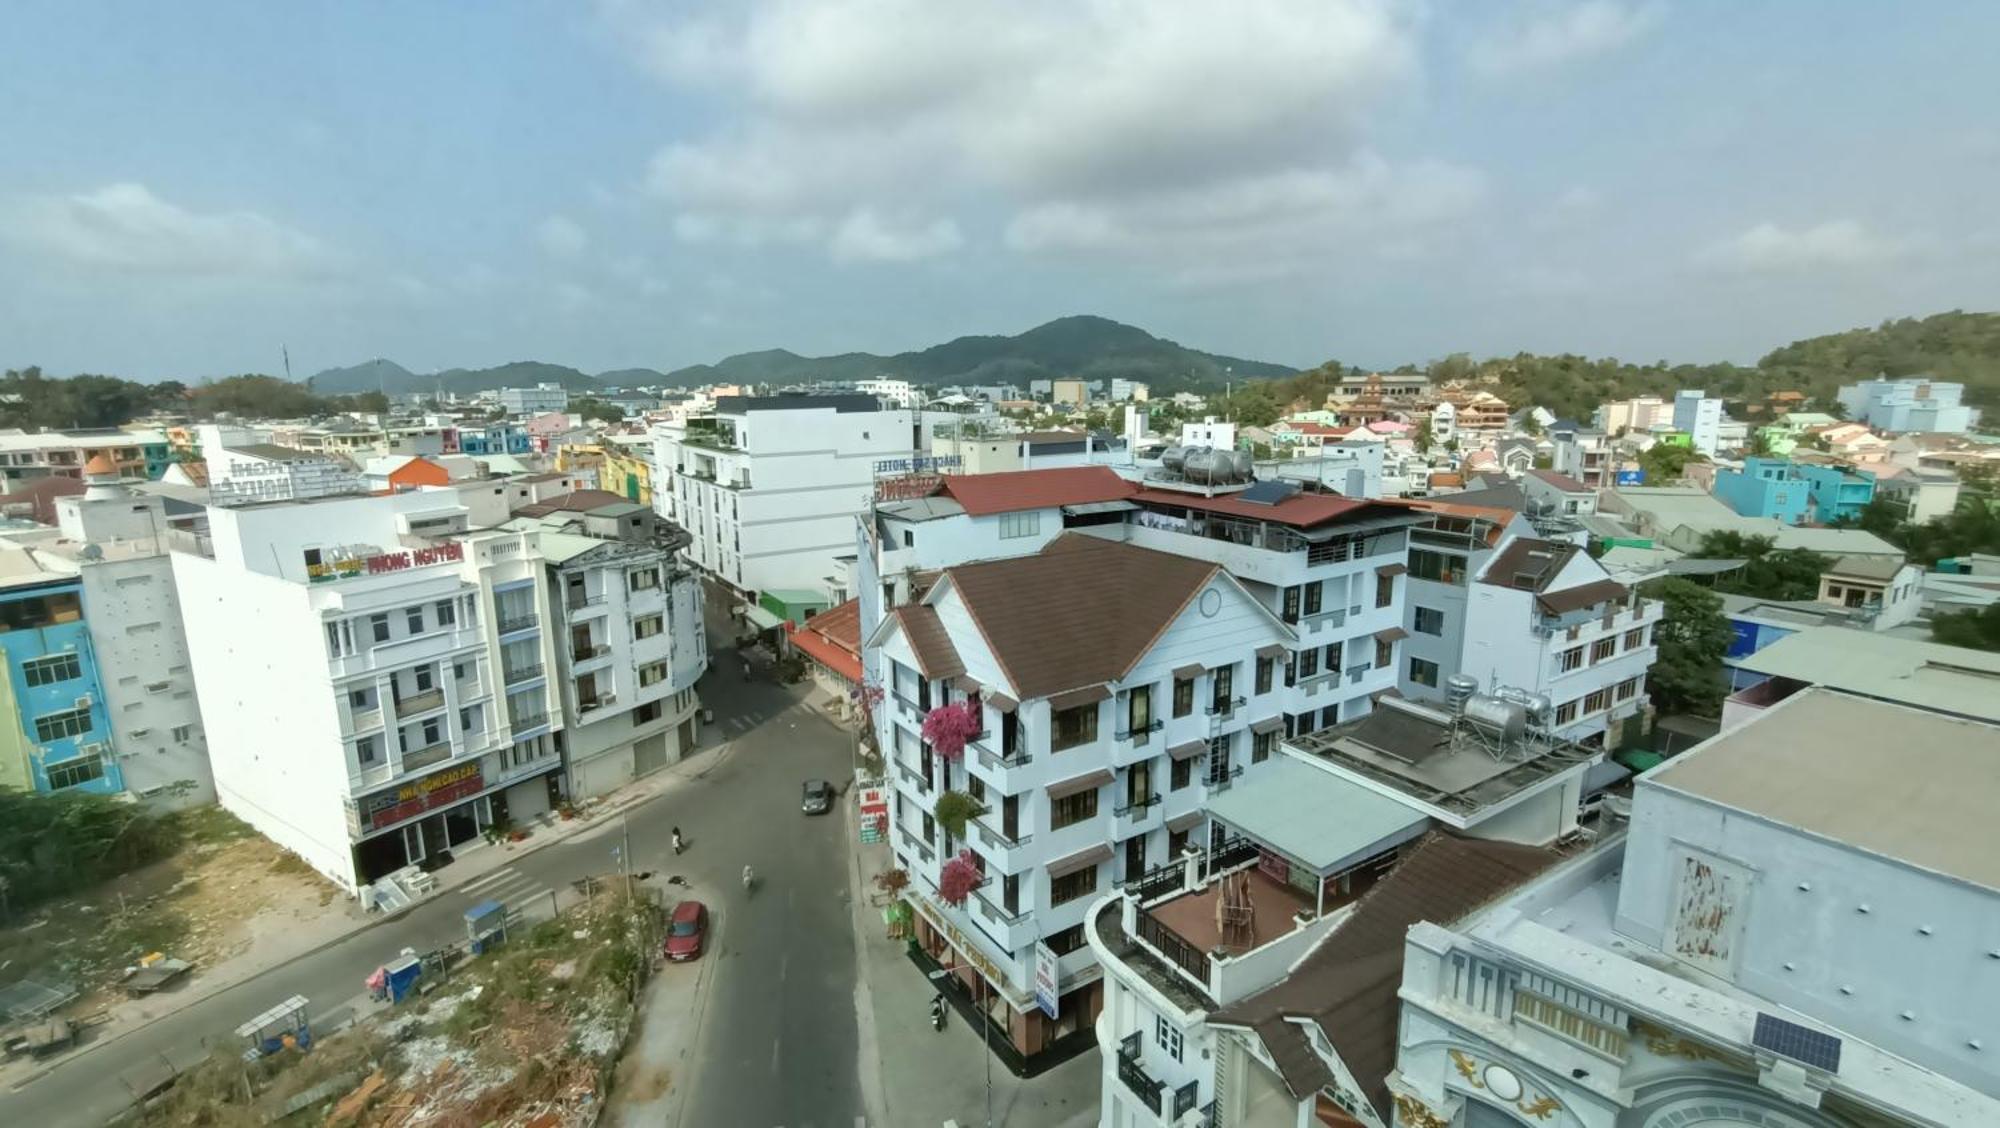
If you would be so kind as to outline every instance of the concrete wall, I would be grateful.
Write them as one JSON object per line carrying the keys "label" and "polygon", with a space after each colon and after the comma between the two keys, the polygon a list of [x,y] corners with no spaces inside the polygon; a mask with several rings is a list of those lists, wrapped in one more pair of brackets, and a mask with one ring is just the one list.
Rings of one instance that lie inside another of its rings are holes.
{"label": "concrete wall", "polygon": [[81,569],[84,605],[102,680],[117,753],[128,792],[175,806],[213,803],[215,791],[172,562],[166,554],[84,564]]}
{"label": "concrete wall", "polygon": [[[1791,1007],[1989,1093],[2000,1088],[2000,1065],[1967,1041],[1983,1037],[2000,998],[1993,985],[1993,937],[2000,934],[2000,897],[1986,890],[1642,781],[1637,789],[1617,912],[1618,930],[1672,953],[1674,912],[1687,890],[1686,859],[1693,856],[1736,878],[1727,897],[1717,899],[1728,958],[1701,960],[1704,968],[1746,990]],[[1967,826],[1949,833],[1979,833]]]}

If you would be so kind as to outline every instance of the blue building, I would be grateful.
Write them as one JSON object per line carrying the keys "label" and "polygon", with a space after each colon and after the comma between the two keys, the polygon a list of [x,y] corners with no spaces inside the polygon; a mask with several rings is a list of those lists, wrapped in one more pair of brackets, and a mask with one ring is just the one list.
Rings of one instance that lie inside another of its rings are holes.
{"label": "blue building", "polygon": [[12,724],[0,719],[0,783],[46,792],[74,789],[109,794],[125,790],[122,772],[113,751],[111,729],[99,670],[84,614],[81,581],[71,576],[26,583],[0,590],[0,659],[7,673],[0,717],[11,717]]}
{"label": "blue building", "polygon": [[1748,458],[1741,471],[1725,469],[1717,472],[1712,494],[1741,516],[1773,518],[1786,524],[1834,524],[1843,519],[1855,518],[1874,497],[1875,479],[1872,473],[1770,458]]}
{"label": "blue building", "polygon": [[532,451],[531,438],[523,426],[504,422],[494,422],[489,424],[462,426],[459,431],[459,453],[472,456],[487,455],[525,455]]}
{"label": "blue building", "polygon": [[1753,457],[1745,460],[1742,471],[1723,469],[1716,472],[1712,494],[1740,516],[1773,518],[1787,524],[1797,524],[1804,520],[1809,507],[1810,491],[1808,484],[1796,475],[1797,468],[1788,460]]}

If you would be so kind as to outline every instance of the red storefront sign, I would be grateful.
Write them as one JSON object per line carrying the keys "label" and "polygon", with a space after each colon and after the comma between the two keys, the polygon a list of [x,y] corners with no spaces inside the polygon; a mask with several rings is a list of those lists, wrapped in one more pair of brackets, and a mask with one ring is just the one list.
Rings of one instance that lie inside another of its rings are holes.
{"label": "red storefront sign", "polygon": [[865,816],[874,815],[886,815],[888,810],[888,802],[885,789],[876,786],[860,788],[858,792],[860,812]]}
{"label": "red storefront sign", "polygon": [[359,805],[362,830],[366,832],[406,820],[479,794],[485,788],[480,763],[475,761],[438,772],[391,790],[367,797]]}

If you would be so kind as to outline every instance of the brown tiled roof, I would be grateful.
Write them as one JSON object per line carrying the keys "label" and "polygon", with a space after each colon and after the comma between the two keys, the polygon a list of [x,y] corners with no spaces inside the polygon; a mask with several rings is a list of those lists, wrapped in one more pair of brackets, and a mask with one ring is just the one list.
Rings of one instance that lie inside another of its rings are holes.
{"label": "brown tiled roof", "polygon": [[824,636],[830,641],[848,651],[858,654],[860,649],[858,606],[858,599],[850,599],[808,619],[804,628]]}
{"label": "brown tiled roof", "polygon": [[1301,961],[1283,981],[1215,1013],[1212,1022],[1253,1028],[1264,1038],[1293,1094],[1303,1101],[1331,1079],[1291,1018],[1310,1018],[1318,1023],[1344,1063],[1386,1121],[1389,1115],[1385,1078],[1395,1063],[1404,942],[1409,928],[1421,920],[1450,925],[1554,864],[1560,856],[1553,850],[1468,838],[1434,830],[1405,850],[1397,865],[1357,902],[1352,915]]}
{"label": "brown tiled roof", "polygon": [[1515,537],[1486,565],[1481,582],[1501,587],[1540,592],[1555,578],[1579,550],[1575,544],[1527,537]]}
{"label": "brown tiled roof", "polygon": [[1051,710],[1060,712],[1101,701],[1111,696],[1110,688],[1102,684],[1095,684],[1053,695],[1049,698]]}
{"label": "brown tiled roof", "polygon": [[1170,490],[1146,489],[1133,496],[1135,501],[1169,507],[1220,513],[1301,528],[1315,527],[1346,518],[1383,515],[1393,511],[1375,508],[1381,503],[1367,500],[1352,499],[1329,493],[1297,493],[1270,505],[1247,501],[1233,494],[1210,497]]}
{"label": "brown tiled roof", "polygon": [[1571,588],[1537,595],[1537,603],[1546,613],[1558,615],[1592,606],[1609,601],[1626,599],[1629,589],[1624,585],[1610,579],[1602,579]]}
{"label": "brown tiled roof", "polygon": [[[587,512],[607,506],[628,504],[630,499],[609,491],[588,489],[574,491],[518,508],[513,512],[526,516],[542,516],[556,512]],[[559,473],[515,480],[520,481],[541,481],[564,476]]]}
{"label": "brown tiled roof", "polygon": [[1034,556],[961,565],[946,574],[1018,696],[1025,700],[1112,682],[1124,676],[1219,569],[1210,563],[1076,533],[1065,533]]}
{"label": "brown tiled roof", "polygon": [[954,678],[965,672],[963,664],[933,607],[921,604],[911,604],[897,608],[895,612],[923,675],[930,679]]}
{"label": "brown tiled roof", "polygon": [[945,478],[942,489],[972,516],[1122,499],[1136,492],[1136,487],[1105,465],[1085,466],[951,476]]}
{"label": "brown tiled roof", "polygon": [[1572,477],[1549,469],[1534,468],[1529,470],[1528,474],[1549,485],[1566,492],[1583,493],[1592,492],[1591,488]]}

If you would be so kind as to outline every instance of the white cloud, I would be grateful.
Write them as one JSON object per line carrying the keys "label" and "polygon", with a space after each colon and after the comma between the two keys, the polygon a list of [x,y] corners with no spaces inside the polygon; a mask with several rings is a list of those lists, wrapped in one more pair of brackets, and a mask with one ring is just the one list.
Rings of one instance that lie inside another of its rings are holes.
{"label": "white cloud", "polygon": [[585,250],[589,243],[589,235],[580,224],[563,215],[557,214],[545,218],[536,228],[535,237],[544,252],[555,258],[574,258]]}
{"label": "white cloud", "polygon": [[305,277],[330,272],[342,259],[317,239],[253,211],[197,213],[160,198],[140,183],[119,183],[78,195],[30,198],[0,209],[0,237],[77,268],[116,274],[233,278]]}
{"label": "white cloud", "polygon": [[836,261],[855,262],[910,262],[952,252],[964,243],[956,222],[942,218],[924,222],[901,222],[889,220],[869,209],[858,209],[844,219],[831,237],[830,252]]}
{"label": "white cloud", "polygon": [[[1186,226],[1156,216],[1161,210],[1248,209],[1282,219],[1286,179],[1342,178],[1361,148],[1368,116],[1407,84],[1416,69],[1414,31],[1391,0],[1240,0],[1232,5],[1180,0],[973,0],[945,5],[923,0],[755,0],[724,18],[656,18],[629,3],[612,4],[608,20],[652,73],[724,100],[731,127],[665,145],[648,166],[646,188],[671,209],[683,240],[820,244],[834,257],[900,259],[961,246],[964,217],[950,214],[965,199],[1018,214],[1009,243],[1019,249],[1092,240],[1088,233],[1058,231],[1067,222],[1170,228],[1229,222],[1195,215]],[[1181,198],[1161,199],[1162,184]]]}
{"label": "white cloud", "polygon": [[1664,7],[1656,2],[1627,3],[1622,0],[1585,0],[1545,7],[1492,33],[1490,37],[1473,45],[1468,58],[1475,71],[1492,76],[1503,76],[1555,67],[1621,49],[1656,28],[1664,17]]}
{"label": "white cloud", "polygon": [[1825,269],[1856,268],[1900,259],[1912,250],[1911,241],[1878,235],[1856,220],[1840,219],[1805,228],[1788,229],[1767,221],[1703,249],[1696,254],[1698,264],[1724,270],[1748,273],[1786,273]]}

